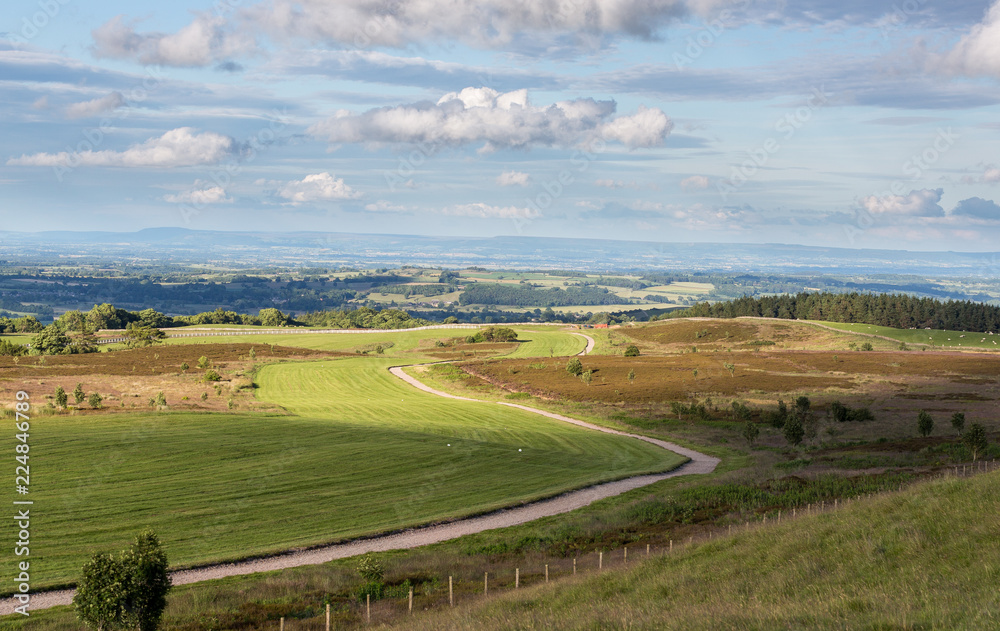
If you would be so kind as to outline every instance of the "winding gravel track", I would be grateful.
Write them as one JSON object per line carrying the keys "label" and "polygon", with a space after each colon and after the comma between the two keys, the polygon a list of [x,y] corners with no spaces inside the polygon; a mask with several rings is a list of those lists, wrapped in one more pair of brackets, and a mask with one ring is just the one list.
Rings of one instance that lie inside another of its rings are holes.
{"label": "winding gravel track", "polygon": [[[657,439],[610,429],[550,412],[512,403],[498,403],[596,431],[636,438],[690,458],[689,462],[667,473],[636,476],[621,480],[599,484],[551,498],[474,517],[336,544],[256,559],[172,572],[171,577],[174,586],[227,577],[324,563],[367,553],[419,547],[489,530],[519,525],[544,517],[565,513],[588,505],[595,501],[614,496],[673,477],[711,473],[719,463],[719,459]],[[63,590],[31,594],[30,611],[56,606],[71,604],[74,590]],[[402,367],[393,367],[390,372],[415,387],[429,393],[448,398],[469,401],[477,400],[445,393],[431,388],[403,371]],[[0,599],[0,615],[14,613],[15,599]],[[588,337],[588,346],[584,353],[592,351],[594,340]]]}

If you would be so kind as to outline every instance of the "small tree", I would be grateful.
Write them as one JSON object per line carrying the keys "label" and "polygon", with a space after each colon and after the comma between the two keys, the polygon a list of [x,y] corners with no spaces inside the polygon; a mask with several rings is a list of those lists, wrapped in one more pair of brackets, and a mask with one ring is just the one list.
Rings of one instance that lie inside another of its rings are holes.
{"label": "small tree", "polygon": [[205,356],[201,356],[196,364],[199,369],[206,369],[212,366],[211,360],[210,360]]}
{"label": "small tree", "polygon": [[74,400],[77,405],[81,404],[85,400],[86,396],[81,383],[78,383],[73,391]]}
{"label": "small tree", "polygon": [[732,378],[734,376],[736,366],[732,363],[725,363],[724,366],[730,373]]}
{"label": "small tree", "polygon": [[637,345],[632,344],[627,346],[623,356],[630,357],[640,356],[640,351]]}
{"label": "small tree", "polygon": [[962,442],[969,449],[974,462],[978,457],[984,453],[988,446],[986,432],[984,426],[978,423],[973,423],[965,433],[962,438]]}
{"label": "small tree", "polygon": [[569,374],[576,376],[580,376],[583,372],[583,367],[582,363],[579,358],[573,357],[568,363],[566,369]]}
{"label": "small tree", "polygon": [[580,376],[582,381],[589,386],[592,381],[593,370],[585,370]]}
{"label": "small tree", "polygon": [[147,529],[135,539],[129,549],[118,554],[98,553],[85,565],[73,602],[78,618],[85,624],[100,631],[112,631],[137,628],[141,631],[154,631],[158,628],[171,584],[167,569],[167,558],[156,535]]}
{"label": "small tree", "polygon": [[930,414],[923,409],[918,415],[918,432],[923,437],[929,436],[933,430],[934,422]]}
{"label": "small tree", "polygon": [[802,422],[798,415],[792,415],[786,421],[783,430],[784,436],[790,445],[796,446],[802,442],[805,432]]}
{"label": "small tree", "polygon": [[749,420],[745,424],[742,431],[742,435],[746,440],[749,446],[752,446],[759,436],[760,431],[758,425]]}
{"label": "small tree", "polygon": [[183,362],[180,366],[181,371],[185,371],[189,370],[189,366],[187,362]]}
{"label": "small tree", "polygon": [[874,349],[873,345],[869,342],[866,342],[861,345],[860,350],[863,351],[873,351]]}
{"label": "small tree", "polygon": [[959,435],[961,436],[963,432],[965,424],[965,413],[957,412],[952,415],[951,422],[952,427],[956,430]]}
{"label": "small tree", "polygon": [[629,383],[631,384],[634,382],[635,378],[635,373],[634,369],[630,369],[630,370],[627,376]]}
{"label": "small tree", "polygon": [[56,406],[62,408],[66,408],[68,401],[68,397],[64,389],[60,386],[56,388],[54,396]]}
{"label": "small tree", "polygon": [[155,405],[158,407],[166,407],[167,403],[164,392],[160,391],[157,395],[155,399]]}
{"label": "small tree", "polygon": [[202,401],[207,401],[208,399],[208,395],[207,391],[202,393],[201,398]]}
{"label": "small tree", "polygon": [[97,409],[101,409],[102,405],[103,399],[100,394],[95,392],[90,395],[88,399],[88,403],[92,408]]}
{"label": "small tree", "polygon": [[809,398],[805,396],[801,396],[796,399],[795,403],[797,410],[800,414],[804,414],[810,411],[811,406],[811,402]]}
{"label": "small tree", "polygon": [[216,382],[221,380],[221,377],[218,372],[213,369],[209,369],[204,373],[203,379],[207,382]]}

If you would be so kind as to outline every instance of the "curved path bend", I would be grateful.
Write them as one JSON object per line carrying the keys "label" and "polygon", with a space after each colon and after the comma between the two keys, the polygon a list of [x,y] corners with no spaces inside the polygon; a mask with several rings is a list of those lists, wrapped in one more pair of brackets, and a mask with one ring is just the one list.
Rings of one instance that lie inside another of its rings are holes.
{"label": "curved path bend", "polygon": [[[419,547],[489,530],[519,525],[541,518],[569,512],[606,498],[677,476],[711,473],[719,463],[719,459],[661,440],[614,430],[557,414],[513,403],[499,402],[500,405],[516,408],[596,431],[636,438],[690,458],[689,462],[669,472],[659,474],[643,475],[595,485],[542,500],[474,517],[336,544],[261,558],[172,572],[171,577],[174,586],[233,576],[318,564],[368,553]],[[56,606],[71,604],[74,590],[63,590],[31,594],[30,611]],[[401,367],[393,367],[390,372],[415,387],[435,395],[459,400],[487,402],[449,394],[431,388],[403,371]],[[11,614],[18,603],[10,598],[0,600],[0,615]],[[587,350],[593,347],[591,339]]]}

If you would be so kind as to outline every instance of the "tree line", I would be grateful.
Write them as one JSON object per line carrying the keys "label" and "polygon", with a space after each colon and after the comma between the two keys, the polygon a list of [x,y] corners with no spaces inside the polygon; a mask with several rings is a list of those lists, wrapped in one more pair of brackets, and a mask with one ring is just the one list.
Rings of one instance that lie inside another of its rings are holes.
{"label": "tree line", "polygon": [[730,318],[745,316],[814,320],[875,325],[903,329],[922,328],[985,332],[1000,330],[1000,307],[977,302],[949,300],[945,302],[929,298],[920,298],[902,294],[836,293],[802,293],[755,297],[744,296],[734,300],[712,304],[700,303],[688,309],[667,314],[663,317],[697,317]]}

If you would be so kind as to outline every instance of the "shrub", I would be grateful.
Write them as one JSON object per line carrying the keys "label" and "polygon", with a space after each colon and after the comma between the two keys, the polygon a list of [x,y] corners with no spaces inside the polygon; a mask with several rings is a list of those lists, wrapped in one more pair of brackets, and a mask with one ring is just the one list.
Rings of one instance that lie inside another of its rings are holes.
{"label": "shrub", "polygon": [[962,441],[964,445],[968,448],[974,461],[987,449],[988,445],[985,428],[980,423],[973,423],[963,436]]}
{"label": "shrub", "polygon": [[513,328],[505,327],[491,326],[479,332],[478,336],[487,341],[494,342],[508,342],[517,340],[518,336],[517,332]]}
{"label": "shrub", "polygon": [[100,394],[95,392],[90,395],[88,399],[88,403],[92,408],[97,409],[101,409],[102,405],[103,399]]}
{"label": "shrub", "polygon": [[164,392],[160,391],[157,395],[154,401],[156,406],[161,407],[166,407],[167,403]]}
{"label": "shrub", "polygon": [[640,351],[637,345],[632,344],[627,346],[624,352],[624,356],[629,357],[635,357],[640,355]]}
{"label": "shrub", "polygon": [[742,431],[742,436],[746,439],[749,446],[752,446],[759,436],[760,431],[758,426],[750,420],[747,420]]}
{"label": "shrub", "polygon": [[104,631],[136,628],[140,631],[154,631],[158,628],[166,602],[166,595],[172,587],[167,568],[169,563],[157,537],[152,531],[146,530],[139,534],[128,549],[116,555],[104,552],[96,554],[83,568],[83,576],[79,583],[73,602],[78,618],[88,626]]}
{"label": "shrub", "polygon": [[634,369],[630,369],[630,370],[627,376],[628,380],[630,384],[634,382],[635,377],[635,373]]}
{"label": "shrub", "polygon": [[953,413],[951,420],[951,425],[958,433],[961,436],[963,432],[965,424],[965,414],[960,412]]}
{"label": "shrub", "polygon": [[802,423],[797,415],[793,415],[788,419],[786,421],[783,430],[784,437],[790,445],[795,446],[801,443],[805,435],[805,431]]}
{"label": "shrub", "polygon": [[569,374],[576,376],[580,376],[583,372],[583,367],[582,363],[579,358],[573,357],[568,363],[566,369]]}
{"label": "shrub", "polygon": [[934,423],[932,416],[924,410],[921,410],[918,416],[918,431],[921,436],[926,437],[933,431]]}
{"label": "shrub", "polygon": [[221,380],[221,377],[218,372],[213,369],[210,369],[205,372],[203,379],[207,382],[217,382]]}
{"label": "shrub", "polygon": [[73,391],[73,395],[75,400],[75,403],[79,405],[86,399],[86,395],[82,387],[82,383],[78,383]]}
{"label": "shrub", "polygon": [[364,555],[359,558],[357,566],[357,570],[362,579],[367,582],[381,582],[384,580],[385,568],[384,563],[379,559],[370,553]]}
{"label": "shrub", "polygon": [[830,410],[831,416],[834,421],[842,423],[848,421],[849,408],[838,401],[836,401],[830,404]]}
{"label": "shrub", "polygon": [[196,364],[199,369],[206,369],[212,366],[212,362],[205,356],[201,356]]}
{"label": "shrub", "polygon": [[180,365],[180,369],[183,371],[187,371],[189,369],[189,365],[185,362]]}
{"label": "shrub", "polygon": [[873,345],[869,342],[865,342],[860,346],[860,350],[863,351],[872,351],[874,350]]}
{"label": "shrub", "polygon": [[585,384],[589,385],[592,381],[593,370],[586,370],[579,376]]}
{"label": "shrub", "polygon": [[68,401],[68,397],[64,389],[60,386],[55,389],[55,404],[57,407],[64,408],[67,406]]}
{"label": "shrub", "polygon": [[207,401],[208,399],[208,394],[207,392],[203,392],[200,398],[201,398],[202,401]]}
{"label": "shrub", "polygon": [[733,415],[735,420],[739,420],[750,421],[752,414],[752,409],[746,405],[736,401],[732,402]]}

